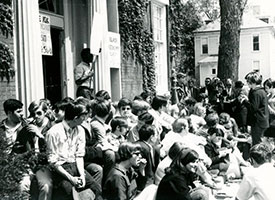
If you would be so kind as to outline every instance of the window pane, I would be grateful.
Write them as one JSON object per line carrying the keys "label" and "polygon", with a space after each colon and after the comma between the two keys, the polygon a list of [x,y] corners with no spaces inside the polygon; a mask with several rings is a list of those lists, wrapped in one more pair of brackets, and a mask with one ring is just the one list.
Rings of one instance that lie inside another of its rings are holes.
{"label": "window pane", "polygon": [[208,54],[208,42],[207,38],[202,38],[201,42],[202,40],[202,54]]}
{"label": "window pane", "polygon": [[253,36],[253,49],[254,51],[258,51],[259,49],[259,36]]}
{"label": "window pane", "polygon": [[202,46],[202,53],[204,54],[208,54],[208,46],[209,45],[205,44],[203,45]]}

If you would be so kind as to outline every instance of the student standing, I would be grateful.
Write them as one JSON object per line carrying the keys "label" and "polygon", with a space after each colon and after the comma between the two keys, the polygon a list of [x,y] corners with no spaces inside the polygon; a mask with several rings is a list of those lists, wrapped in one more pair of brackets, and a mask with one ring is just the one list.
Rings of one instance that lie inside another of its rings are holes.
{"label": "student standing", "polygon": [[263,135],[265,131],[269,126],[269,117],[268,104],[267,95],[265,91],[261,86],[262,81],[262,77],[259,73],[254,71],[247,74],[245,78],[250,89],[249,93],[248,98],[244,95],[241,96],[241,102],[245,102],[244,103],[248,109],[247,122],[247,124],[251,126],[252,145],[259,144],[262,140]]}

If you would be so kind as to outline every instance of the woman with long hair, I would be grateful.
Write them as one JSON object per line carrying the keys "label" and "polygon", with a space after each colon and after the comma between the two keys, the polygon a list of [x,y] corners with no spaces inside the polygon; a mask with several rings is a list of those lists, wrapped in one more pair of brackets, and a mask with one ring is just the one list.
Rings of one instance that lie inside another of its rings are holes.
{"label": "woman with long hair", "polygon": [[197,177],[196,173],[198,169],[199,157],[196,151],[189,149],[183,148],[178,154],[171,164],[169,168],[166,169],[166,174],[161,181],[158,187],[156,196],[156,200],[164,200],[168,199],[179,200],[205,200],[209,199],[209,194],[206,188],[200,187],[196,187],[194,183]]}

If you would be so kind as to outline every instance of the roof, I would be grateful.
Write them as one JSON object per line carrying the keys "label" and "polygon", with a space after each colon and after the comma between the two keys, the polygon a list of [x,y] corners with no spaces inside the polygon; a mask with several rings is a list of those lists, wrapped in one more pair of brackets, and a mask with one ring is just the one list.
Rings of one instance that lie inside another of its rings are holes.
{"label": "roof", "polygon": [[[275,27],[271,24],[266,23],[249,14],[244,14],[243,16],[241,28],[242,29],[256,28],[273,27],[273,28]],[[220,19],[215,20],[215,21],[208,24],[204,26],[203,26],[195,31],[196,32],[205,32],[216,31],[220,31]]]}
{"label": "roof", "polygon": [[202,59],[198,62],[199,64],[204,63],[214,63],[218,62],[218,56],[208,56]]}

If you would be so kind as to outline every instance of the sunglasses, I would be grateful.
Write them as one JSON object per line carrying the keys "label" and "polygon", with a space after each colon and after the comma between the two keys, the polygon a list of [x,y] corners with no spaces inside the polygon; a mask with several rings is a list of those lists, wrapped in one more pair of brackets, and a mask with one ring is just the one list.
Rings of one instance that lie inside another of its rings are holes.
{"label": "sunglasses", "polygon": [[134,152],[131,154],[138,156],[142,155],[141,154],[140,152]]}
{"label": "sunglasses", "polygon": [[123,111],[128,110],[130,110],[132,109],[128,107],[124,107],[120,109]]}

